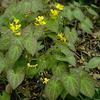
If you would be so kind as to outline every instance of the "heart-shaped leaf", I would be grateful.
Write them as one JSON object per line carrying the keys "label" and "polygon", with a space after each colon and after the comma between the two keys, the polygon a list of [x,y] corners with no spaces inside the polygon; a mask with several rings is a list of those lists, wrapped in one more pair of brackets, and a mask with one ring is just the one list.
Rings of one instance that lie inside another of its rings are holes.
{"label": "heart-shaped leaf", "polygon": [[29,53],[33,56],[34,56],[34,55],[37,50],[37,42],[36,37],[35,39],[31,33],[28,35],[27,35],[23,41],[23,44],[26,49],[28,52]]}
{"label": "heart-shaped leaf", "polygon": [[0,54],[0,74],[4,69],[5,67],[6,69],[7,63],[6,65],[5,58],[3,57],[4,56]]}
{"label": "heart-shaped leaf", "polygon": [[50,80],[50,81],[47,85],[45,89],[45,94],[48,98],[50,100],[56,100],[59,95],[61,94],[63,86],[62,88],[62,86],[60,82],[56,80],[52,79],[54,80]]}
{"label": "heart-shaped leaf", "polygon": [[22,53],[22,48],[18,45],[12,45],[9,49],[5,56],[7,60],[8,65],[11,66],[12,65],[18,60]]}
{"label": "heart-shaped leaf", "polygon": [[80,92],[86,96],[87,96],[92,98],[94,96],[95,92],[95,88],[93,79],[87,75],[84,74],[83,77],[81,74],[81,85]]}
{"label": "heart-shaped leaf", "polygon": [[58,20],[50,19],[48,20],[46,25],[48,26],[46,26],[50,31],[54,32],[58,32],[59,27],[59,23]]}
{"label": "heart-shaped leaf", "polygon": [[17,88],[22,82],[23,80],[25,75],[23,71],[21,70],[17,70],[15,73],[15,71],[11,69],[7,71],[7,78],[9,83],[13,89]]}
{"label": "heart-shaped leaf", "polygon": [[95,68],[100,66],[100,57],[94,57],[87,63],[86,67],[92,69],[90,68]]}
{"label": "heart-shaped leaf", "polygon": [[98,16],[97,12],[93,9],[92,8],[88,8],[87,10],[90,14],[94,16]]}
{"label": "heart-shaped leaf", "polygon": [[69,94],[73,96],[77,96],[79,93],[80,86],[80,82],[78,74],[74,73],[69,73],[71,74],[65,74],[62,79],[62,82],[66,90],[66,92],[67,90]]}
{"label": "heart-shaped leaf", "polygon": [[74,17],[78,20],[81,21],[83,20],[85,16],[84,15],[82,11],[80,11],[82,10],[78,8],[78,7],[76,7],[73,12]]}
{"label": "heart-shaped leaf", "polygon": [[65,6],[63,11],[61,12],[61,16],[64,17],[69,18],[67,19],[71,21],[73,18],[73,13],[70,7],[66,6]]}
{"label": "heart-shaped leaf", "polygon": [[[0,39],[0,50],[7,50],[8,49],[10,45],[10,39],[11,41],[10,36],[9,34],[3,34]],[[2,29],[1,28],[1,30],[2,30]]]}
{"label": "heart-shaped leaf", "polygon": [[43,11],[44,5],[43,6],[43,1],[41,0],[30,0],[31,2],[31,9],[33,12],[42,11]]}
{"label": "heart-shaped leaf", "polygon": [[[67,38],[69,43],[74,44],[75,44],[75,43],[77,39],[77,33],[74,27],[71,31],[70,28],[66,27],[65,27],[64,31],[66,38]],[[73,39],[73,37],[74,37],[74,38]]]}

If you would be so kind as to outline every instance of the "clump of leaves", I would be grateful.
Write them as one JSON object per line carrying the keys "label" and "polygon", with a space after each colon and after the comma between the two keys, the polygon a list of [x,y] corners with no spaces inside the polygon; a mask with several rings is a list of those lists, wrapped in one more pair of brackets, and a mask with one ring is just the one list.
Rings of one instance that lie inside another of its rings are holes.
{"label": "clump of leaves", "polygon": [[[4,71],[6,73],[9,84],[12,88],[12,89],[16,89],[22,82],[24,80],[25,76],[28,77],[32,78],[33,76],[42,72],[46,69],[51,70],[53,74],[51,79],[49,79],[48,83],[46,86],[44,92],[46,97],[50,100],[56,100],[59,95],[64,98],[67,94],[69,94],[76,97],[80,93],[91,98],[92,98],[95,92],[95,85],[94,81],[88,73],[83,69],[77,68],[76,64],[75,49],[75,44],[78,39],[78,31],[81,30],[83,35],[85,33],[92,34],[93,26],[93,25],[92,21],[94,17],[98,17],[98,15],[92,8],[88,6],[80,5],[79,3],[75,2],[73,4],[63,5],[58,3],[50,4],[47,2],[43,0],[23,0],[17,3],[16,2],[12,4],[7,8],[2,16],[0,16],[0,35],[1,33],[0,40],[0,73]],[[93,68],[98,67],[100,66],[100,59],[99,57],[95,57],[87,63],[88,64],[83,67]],[[45,82],[43,83],[47,83],[46,78]],[[64,91],[64,94],[61,93]]]}

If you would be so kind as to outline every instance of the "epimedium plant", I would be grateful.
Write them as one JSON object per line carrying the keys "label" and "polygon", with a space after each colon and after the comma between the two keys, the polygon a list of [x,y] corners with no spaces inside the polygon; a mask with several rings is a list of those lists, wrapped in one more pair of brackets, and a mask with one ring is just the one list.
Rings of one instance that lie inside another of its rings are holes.
{"label": "epimedium plant", "polygon": [[14,3],[8,6],[3,15],[0,16],[0,69],[0,73],[4,73],[7,77],[8,82],[10,86],[10,88],[15,89],[21,84],[24,79],[28,77],[31,78],[37,74],[38,74],[44,71],[44,69],[47,69],[52,71],[52,75],[51,79],[47,78],[42,79],[43,83],[46,84],[44,91],[46,97],[50,100],[56,100],[60,94],[63,99],[68,94],[69,94],[76,97],[80,93],[91,98],[92,98],[95,92],[95,80],[88,74],[88,70],[86,69],[98,67],[99,69],[100,63],[100,57],[95,57],[88,62],[90,63],[85,64],[84,67],[79,66],[79,68],[77,67],[76,62],[75,51],[76,53],[75,46],[76,41],[77,43],[78,37],[78,31],[79,31],[83,32],[80,34],[89,33],[87,34],[92,34],[93,26],[92,20],[97,17],[98,17],[98,14],[94,11],[92,7],[85,5],[80,5],[80,4],[76,2],[70,3],[66,5],[63,5],[59,3],[50,3],[50,4],[45,0],[23,0],[17,3],[15,1]]}

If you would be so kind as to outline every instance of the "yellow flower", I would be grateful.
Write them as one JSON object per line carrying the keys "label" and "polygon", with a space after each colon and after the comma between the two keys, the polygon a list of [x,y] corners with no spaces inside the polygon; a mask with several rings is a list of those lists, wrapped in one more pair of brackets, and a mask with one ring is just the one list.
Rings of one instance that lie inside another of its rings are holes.
{"label": "yellow flower", "polygon": [[15,35],[19,36],[20,34],[21,36],[21,33],[17,31],[19,31],[21,27],[21,24],[18,22],[20,22],[19,19],[18,19],[14,17],[14,19],[12,23],[10,23],[10,26],[9,26],[13,33],[14,31]]}
{"label": "yellow flower", "polygon": [[15,31],[15,27],[13,23],[10,24],[10,28],[14,33]]}
{"label": "yellow flower", "polygon": [[39,22],[44,20],[44,16],[39,16],[36,18],[37,19],[35,20]]}
{"label": "yellow flower", "polygon": [[21,28],[21,24],[17,24],[19,25],[15,25],[15,29],[18,30]]}
{"label": "yellow flower", "polygon": [[20,36],[21,34],[21,32],[16,32],[15,34],[16,36]]}
{"label": "yellow flower", "polygon": [[35,25],[37,26],[41,25],[45,25],[46,23],[44,16],[39,16],[35,18]]}
{"label": "yellow flower", "polygon": [[47,84],[50,79],[46,78],[43,79],[43,84]]}
{"label": "yellow flower", "polygon": [[45,21],[41,21],[40,23],[41,25],[45,25],[47,23]]}
{"label": "yellow flower", "polygon": [[10,25],[10,29],[14,32],[18,31],[21,27],[21,24],[19,24],[11,23]]}
{"label": "yellow flower", "polygon": [[18,19],[14,17],[14,23],[17,24],[19,23],[19,19]]}
{"label": "yellow flower", "polygon": [[30,68],[35,68],[39,65],[38,64],[32,65],[29,63],[27,63],[27,67]]}
{"label": "yellow flower", "polygon": [[56,7],[58,10],[63,10],[64,8],[64,6],[62,4],[58,3],[57,2]]}
{"label": "yellow flower", "polygon": [[58,16],[59,12],[58,10],[54,9],[50,9],[50,16],[54,18]]}
{"label": "yellow flower", "polygon": [[67,39],[66,38],[63,34],[64,33],[58,33],[57,36],[60,41],[66,43]]}
{"label": "yellow flower", "polygon": [[35,22],[35,25],[37,26],[41,25],[39,23]]}

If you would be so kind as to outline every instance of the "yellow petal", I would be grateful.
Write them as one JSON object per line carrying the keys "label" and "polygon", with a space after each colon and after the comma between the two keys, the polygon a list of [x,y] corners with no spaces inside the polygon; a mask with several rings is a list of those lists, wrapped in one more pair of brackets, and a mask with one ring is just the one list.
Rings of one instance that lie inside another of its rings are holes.
{"label": "yellow petal", "polygon": [[15,33],[16,36],[20,36],[21,34],[21,32],[19,32]]}
{"label": "yellow petal", "polygon": [[57,17],[59,13],[59,11],[55,9],[51,9],[50,12],[50,16],[53,17]]}
{"label": "yellow petal", "polygon": [[49,80],[48,78],[44,78],[43,84],[47,84]]}
{"label": "yellow petal", "polygon": [[64,6],[62,4],[58,3],[57,2],[56,7],[58,10],[63,10],[64,8]]}
{"label": "yellow petal", "polygon": [[14,21],[17,25],[19,23],[19,19],[15,18],[14,17]]}

